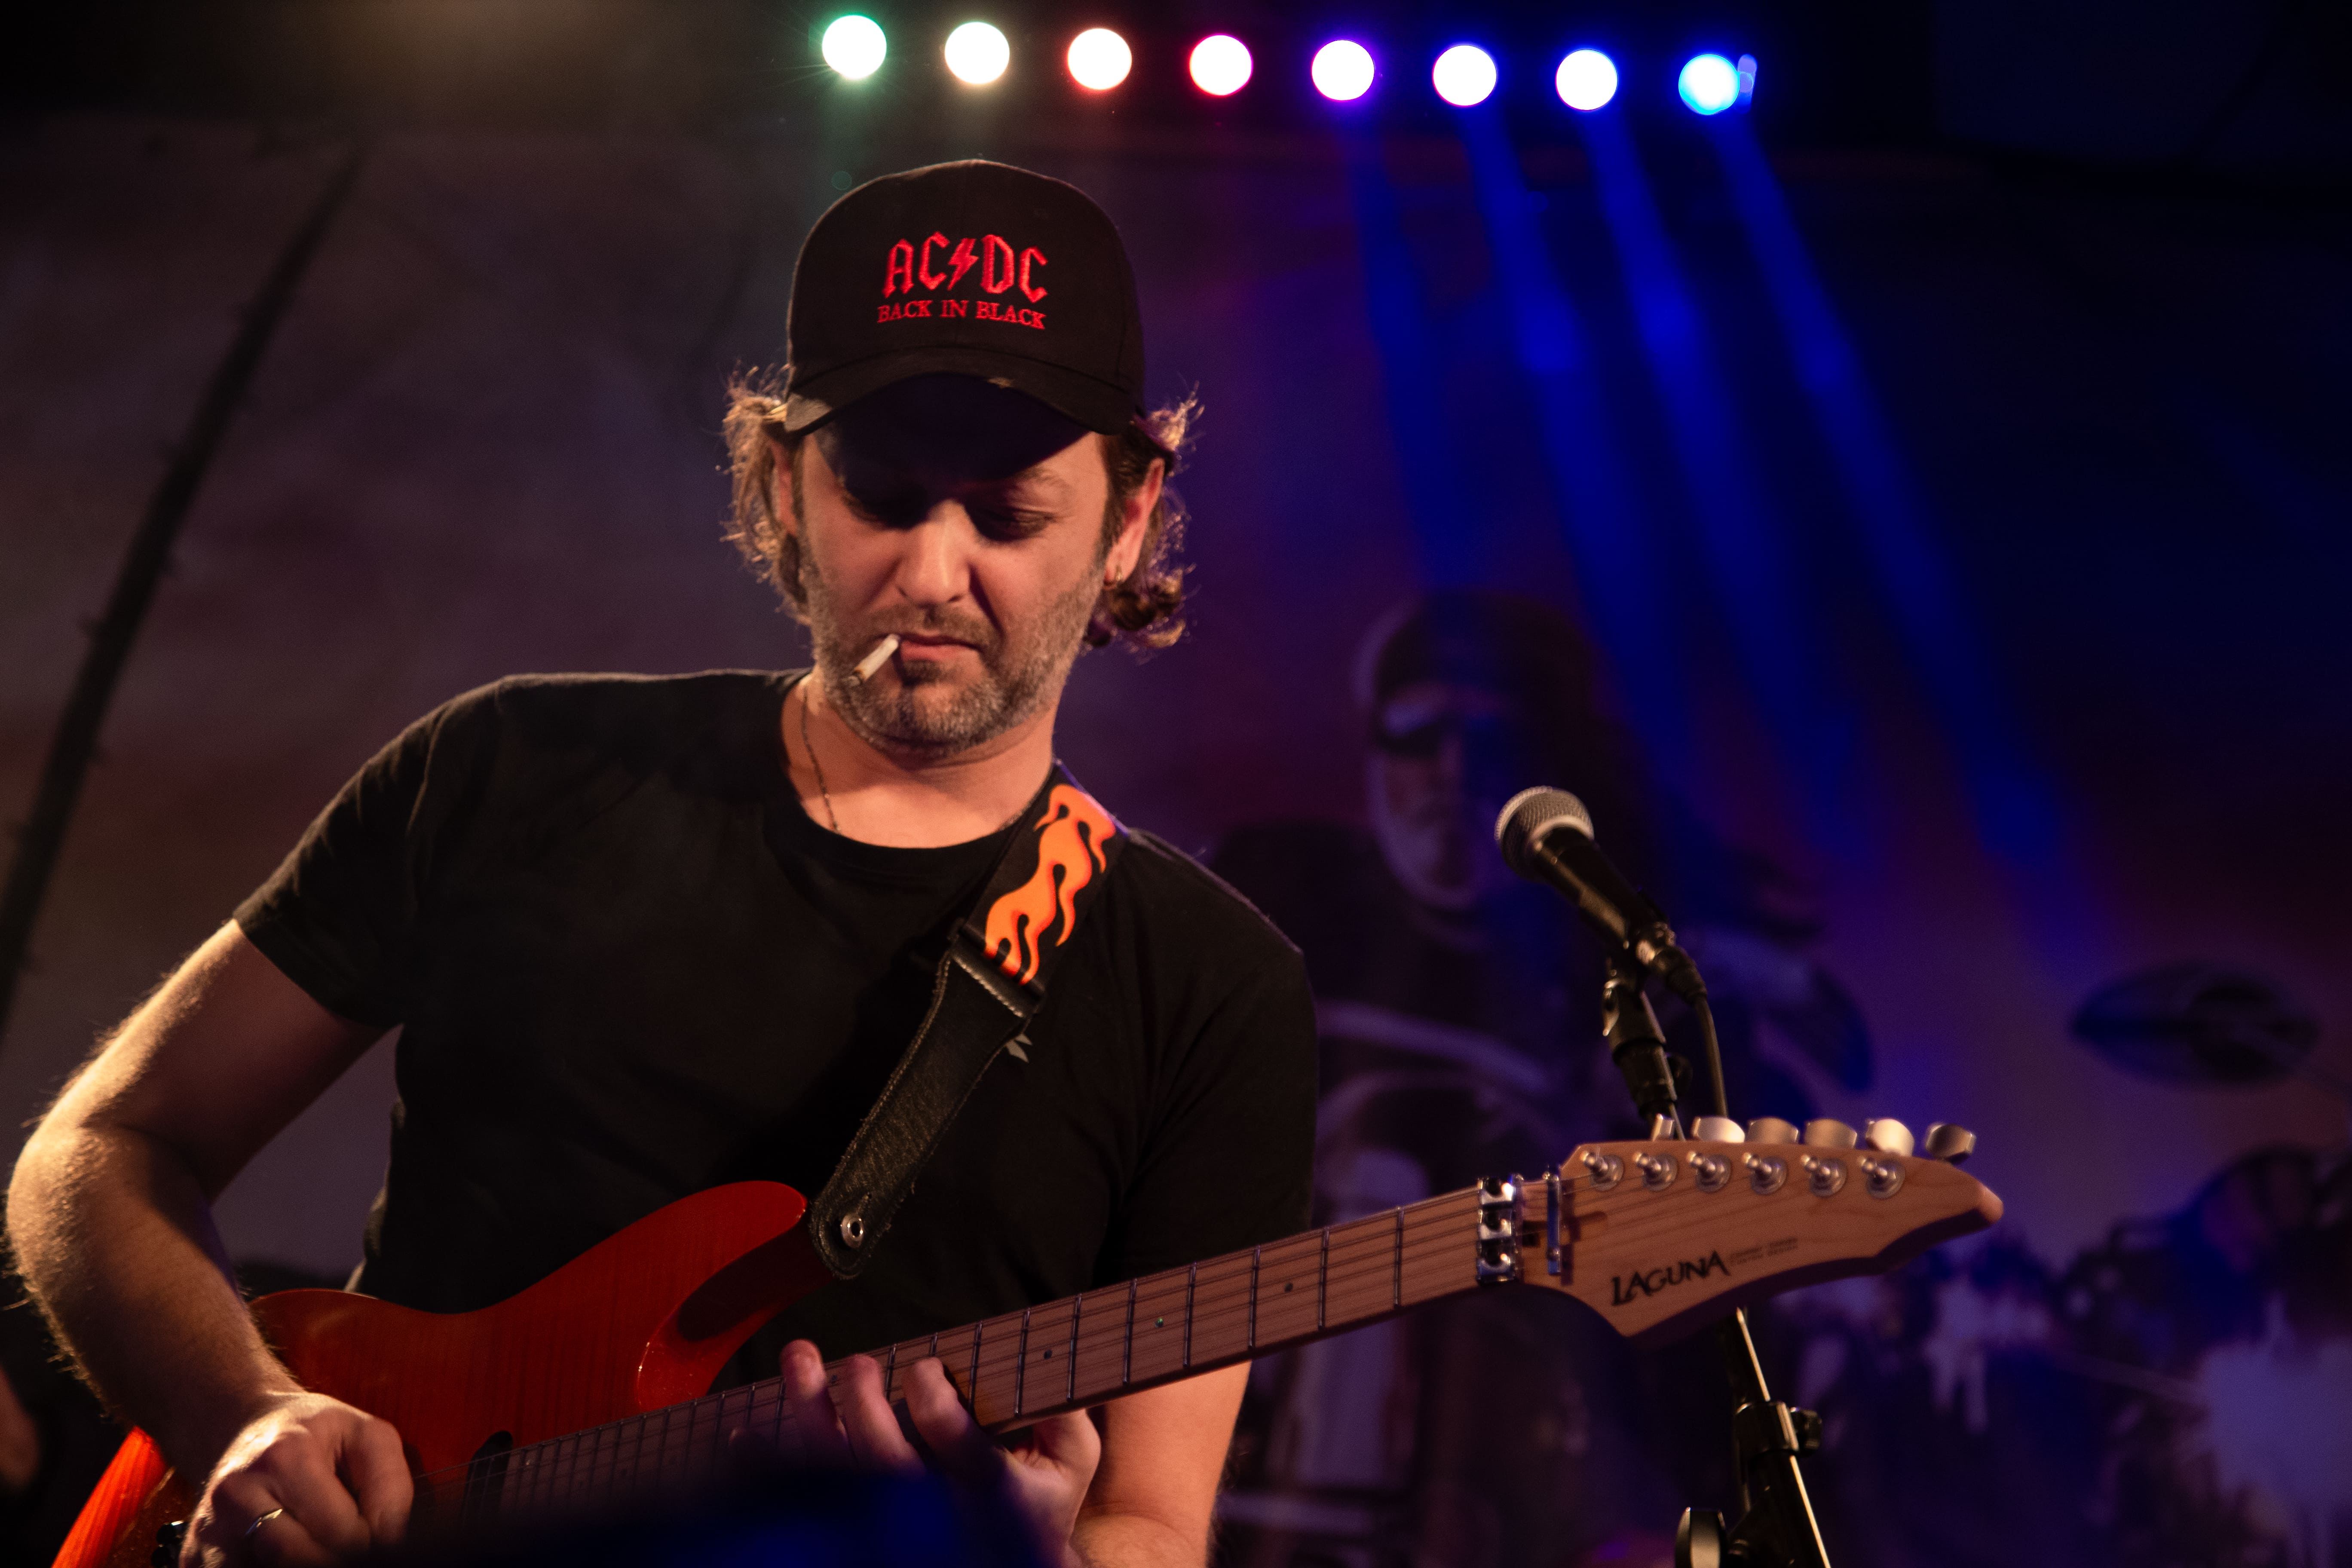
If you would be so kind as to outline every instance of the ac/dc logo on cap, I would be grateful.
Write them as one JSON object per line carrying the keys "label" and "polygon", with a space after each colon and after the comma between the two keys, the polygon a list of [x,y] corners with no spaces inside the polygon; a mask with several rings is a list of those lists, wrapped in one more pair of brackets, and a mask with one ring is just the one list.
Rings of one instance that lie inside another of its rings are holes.
{"label": "ac/dc logo on cap", "polygon": [[[968,319],[1002,321],[1041,331],[1045,325],[1045,312],[992,297],[1016,291],[1033,306],[1048,295],[1041,276],[1050,260],[1037,247],[1017,247],[997,234],[953,240],[936,231],[919,243],[900,238],[888,250],[877,324],[900,320]],[[973,281],[982,297],[956,297],[955,290],[976,270]],[[930,297],[914,298],[919,289]]]}

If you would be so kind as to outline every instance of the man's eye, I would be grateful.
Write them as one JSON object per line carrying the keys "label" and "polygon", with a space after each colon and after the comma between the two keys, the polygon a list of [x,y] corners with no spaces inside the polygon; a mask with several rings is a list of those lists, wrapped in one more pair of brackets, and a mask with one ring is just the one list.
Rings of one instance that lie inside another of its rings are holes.
{"label": "man's eye", "polygon": [[968,509],[975,523],[984,531],[994,537],[1006,538],[1026,538],[1041,532],[1054,521],[1053,513],[1015,508],[976,506]]}

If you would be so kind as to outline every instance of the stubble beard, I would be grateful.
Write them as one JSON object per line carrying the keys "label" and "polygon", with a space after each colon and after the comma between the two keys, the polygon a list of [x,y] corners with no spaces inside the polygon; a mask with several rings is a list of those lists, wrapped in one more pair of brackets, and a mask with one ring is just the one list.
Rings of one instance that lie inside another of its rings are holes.
{"label": "stubble beard", "polygon": [[[1054,706],[1079,652],[1098,597],[1099,563],[1026,626],[1003,632],[977,615],[938,614],[884,617],[872,624],[854,624],[843,615],[823,575],[804,548],[799,575],[815,664],[827,700],[855,734],[885,752],[925,760],[940,760],[985,745]],[[891,659],[869,680],[857,680],[854,668],[883,635],[894,632],[944,636],[966,642],[978,652],[979,676],[957,689],[957,674],[942,665]]]}

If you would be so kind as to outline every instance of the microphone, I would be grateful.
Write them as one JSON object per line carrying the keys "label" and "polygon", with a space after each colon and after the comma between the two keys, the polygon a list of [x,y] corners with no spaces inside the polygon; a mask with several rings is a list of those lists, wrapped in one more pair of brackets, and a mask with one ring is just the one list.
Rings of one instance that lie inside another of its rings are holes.
{"label": "microphone", "polygon": [[1496,841],[1507,865],[1523,879],[1550,885],[1569,898],[1590,922],[1629,950],[1634,958],[1684,1000],[1696,1005],[1706,992],[1695,963],[1678,947],[1663,912],[1613,865],[1597,845],[1590,814],[1576,795],[1557,788],[1538,785],[1520,792],[1505,804],[1496,824]]}

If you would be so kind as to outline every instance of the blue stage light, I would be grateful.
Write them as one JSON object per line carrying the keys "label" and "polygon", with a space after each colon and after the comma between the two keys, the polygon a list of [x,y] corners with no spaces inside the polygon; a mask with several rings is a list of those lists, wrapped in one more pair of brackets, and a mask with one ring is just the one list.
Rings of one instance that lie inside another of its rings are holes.
{"label": "blue stage light", "polygon": [[1735,106],[1742,98],[1738,68],[1721,54],[1705,53],[1687,60],[1680,73],[1676,86],[1683,100],[1696,114],[1711,117]]}
{"label": "blue stage light", "polygon": [[1567,106],[1583,111],[1596,110],[1612,100],[1619,86],[1619,73],[1612,58],[1598,49],[1580,48],[1562,58],[1555,76],[1556,92]]}
{"label": "blue stage light", "polygon": [[1377,72],[1371,53],[1362,44],[1343,38],[1326,44],[1314,56],[1309,72],[1314,84],[1322,95],[1338,102],[1358,100],[1370,90]]}
{"label": "blue stage light", "polygon": [[1473,45],[1462,44],[1449,47],[1437,58],[1433,68],[1433,83],[1440,98],[1457,107],[1470,107],[1483,101],[1494,92],[1499,76],[1495,59],[1486,51]]}

